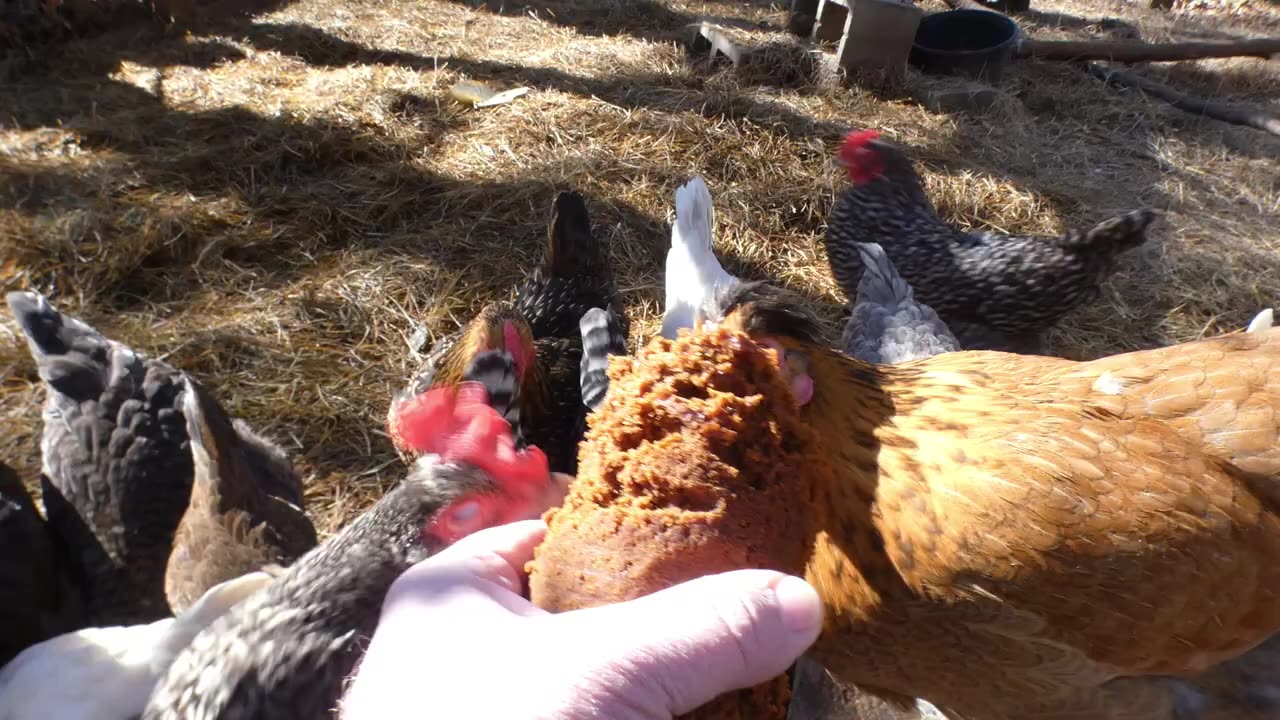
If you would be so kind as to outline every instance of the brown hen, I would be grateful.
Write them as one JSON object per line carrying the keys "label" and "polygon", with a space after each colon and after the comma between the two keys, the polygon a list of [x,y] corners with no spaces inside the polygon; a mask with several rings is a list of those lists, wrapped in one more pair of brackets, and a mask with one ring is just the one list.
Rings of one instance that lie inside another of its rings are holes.
{"label": "brown hen", "polygon": [[[723,296],[694,340],[702,349],[727,342],[777,347],[785,389],[807,376],[815,391],[800,416],[816,433],[814,461],[787,462],[793,501],[804,505],[807,521],[779,524],[766,515],[733,515],[738,489],[712,477],[733,535],[766,539],[773,548],[807,543],[805,574],[827,604],[826,628],[810,653],[839,679],[908,705],[922,697],[956,720],[1173,719],[1176,686],[1151,677],[1195,674],[1245,653],[1280,629],[1280,446],[1280,330],[1242,333],[1088,362],[990,352],[950,353],[896,366],[869,366],[820,344],[813,315],[781,292],[760,284],[735,283]],[[724,431],[717,423],[665,424],[640,416],[630,422],[646,436],[584,444],[582,484],[610,453],[631,453],[638,442],[654,449],[645,460],[678,466],[680,457],[658,458],[676,435]],[[668,414],[701,393],[688,369],[657,355],[673,378],[650,388],[685,387],[679,398],[654,405]],[[663,548],[632,537],[633,556],[609,561],[620,568],[653,563]],[[692,526],[693,498],[673,496],[663,504],[686,513],[671,522]],[[615,495],[595,495],[607,507],[626,506],[638,487],[624,483]],[[712,353],[716,366],[708,378],[755,370]],[[624,402],[611,393],[591,424],[608,423]],[[806,436],[783,420],[781,448],[802,446]],[[737,452],[740,473],[763,461],[755,453]],[[715,378],[721,392],[734,392],[732,385]],[[744,392],[771,392],[764,383]],[[713,561],[705,572],[726,569]]]}

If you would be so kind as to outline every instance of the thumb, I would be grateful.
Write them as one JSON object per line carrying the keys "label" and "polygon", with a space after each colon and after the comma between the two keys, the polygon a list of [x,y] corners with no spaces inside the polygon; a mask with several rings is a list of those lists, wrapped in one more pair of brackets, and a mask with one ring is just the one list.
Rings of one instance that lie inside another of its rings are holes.
{"label": "thumb", "polygon": [[626,603],[581,611],[595,615],[605,636],[612,635],[622,648],[616,655],[617,670],[640,682],[639,691],[656,694],[672,715],[684,714],[724,693],[762,683],[781,674],[817,639],[822,625],[823,608],[817,592],[802,579],[769,570],[740,570],[699,578]]}

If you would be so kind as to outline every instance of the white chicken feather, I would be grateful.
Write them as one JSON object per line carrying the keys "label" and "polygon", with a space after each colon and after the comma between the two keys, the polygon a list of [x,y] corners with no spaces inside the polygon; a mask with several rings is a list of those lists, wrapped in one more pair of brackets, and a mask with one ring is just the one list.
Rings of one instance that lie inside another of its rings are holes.
{"label": "white chicken feather", "polygon": [[238,603],[267,585],[273,577],[266,572],[252,572],[214,586],[180,616],[139,625],[89,628],[55,637],[26,649],[0,670],[0,720],[130,720],[140,715],[155,685],[181,650],[202,630]]}
{"label": "white chicken feather", "polygon": [[703,179],[697,175],[676,191],[675,204],[676,220],[672,227],[671,245],[666,259],[665,298],[664,316],[661,334],[665,339],[676,339],[679,328],[693,328],[697,316],[716,295],[718,291],[739,280],[725,270],[715,256],[712,246],[712,234],[714,226],[714,210],[711,196]]}
{"label": "white chicken feather", "polygon": [[1273,324],[1273,309],[1268,308],[1259,312],[1249,324],[1245,332],[1260,332],[1271,328]]}

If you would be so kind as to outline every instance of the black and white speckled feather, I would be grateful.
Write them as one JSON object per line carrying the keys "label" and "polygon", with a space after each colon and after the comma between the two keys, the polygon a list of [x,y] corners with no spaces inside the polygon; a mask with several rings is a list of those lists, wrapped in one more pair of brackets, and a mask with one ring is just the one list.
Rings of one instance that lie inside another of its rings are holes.
{"label": "black and white speckled feather", "polygon": [[583,402],[590,411],[594,412],[607,394],[609,383],[607,372],[610,355],[627,355],[626,338],[619,316],[611,309],[593,308],[584,314],[579,324],[582,337],[583,355],[580,368],[580,378]]}
{"label": "black and white speckled feather", "polygon": [[1147,228],[1157,215],[1152,209],[1137,210],[1105,221],[1087,230],[1069,232],[1057,238],[1013,236],[990,232],[965,233],[943,222],[936,214],[908,157],[888,143],[876,139],[869,143],[886,165],[876,178],[850,187],[839,197],[829,219],[826,246],[834,277],[849,298],[855,297],[863,266],[858,248],[860,243],[879,243],[920,300],[932,307],[951,329],[965,349],[971,346],[963,330],[974,323],[1012,336],[1042,332],[1069,313],[1098,296],[1100,283],[1114,271],[1118,254],[1145,243]]}
{"label": "black and white speckled feather", "polygon": [[354,521],[288,568],[265,590],[243,602],[196,637],[178,657],[155,690],[142,717],[146,720],[310,720],[331,717],[364,645],[377,623],[384,597],[395,579],[406,569],[441,549],[423,529],[434,513],[466,494],[494,494],[503,490],[485,474],[473,468],[440,464],[435,456],[419,457],[410,476]]}
{"label": "black and white speckled feather", "polygon": [[8,465],[0,462],[0,547],[3,557],[0,567],[0,629],[0,668],[25,649],[57,635],[79,629],[84,623],[84,611],[78,589],[67,572],[67,562],[60,552],[19,477]]}
{"label": "black and white speckled feather", "polygon": [[480,383],[485,389],[488,397],[488,404],[496,410],[511,426],[516,449],[524,448],[527,444],[523,436],[519,400],[520,389],[516,374],[515,364],[510,354],[499,350],[491,350],[479,353],[472,359],[464,373],[464,381]]}
{"label": "black and white speckled feather", "polygon": [[47,388],[42,441],[45,510],[51,529],[76,554],[74,570],[85,594],[90,622],[95,625],[122,625],[148,622],[171,615],[164,594],[163,578],[173,535],[189,499],[193,469],[184,420],[178,406],[183,379],[180,371],[107,338],[80,320],[61,314],[37,293],[14,292],[7,295],[8,305],[27,337],[29,348]]}
{"label": "black and white speckled feather", "polygon": [[842,337],[842,346],[845,353],[866,362],[884,364],[895,364],[958,350],[959,344],[946,325],[930,307],[916,300],[911,287],[901,276],[878,243],[860,243],[858,247],[864,268],[858,287],[856,299]]}

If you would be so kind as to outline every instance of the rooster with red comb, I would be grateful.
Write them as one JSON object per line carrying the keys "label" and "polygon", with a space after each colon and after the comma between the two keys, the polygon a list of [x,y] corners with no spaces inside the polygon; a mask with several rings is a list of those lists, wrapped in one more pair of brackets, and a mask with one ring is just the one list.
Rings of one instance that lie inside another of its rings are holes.
{"label": "rooster with red comb", "polygon": [[968,233],[946,223],[937,215],[910,160],[901,150],[883,139],[875,129],[848,132],[839,150],[839,160],[847,172],[850,185],[838,198],[829,218],[826,246],[833,274],[848,298],[855,298],[863,267],[859,246],[877,242],[922,303],[932,307],[950,328],[964,349],[989,349],[1042,353],[1042,333],[1075,309],[1097,297],[1100,283],[1114,271],[1120,253],[1143,244],[1156,212],[1146,208],[1116,216],[1086,230],[1071,230],[1055,238],[1009,235],[988,231]]}
{"label": "rooster with red comb", "polygon": [[512,425],[516,447],[532,444],[544,451],[552,471],[572,474],[576,471],[577,445],[585,429],[586,408],[583,403],[580,375],[584,352],[580,322],[591,308],[606,310],[612,328],[625,339],[625,318],[619,309],[611,268],[591,229],[586,203],[578,192],[562,192],[556,197],[549,225],[544,263],[516,289],[513,301],[490,304],[468,325],[436,345],[409,386],[394,397],[387,418],[387,430],[399,453],[412,457],[425,452],[415,439],[422,433],[408,412],[421,394],[435,387],[453,387],[465,381],[475,381],[486,389],[490,401]]}

